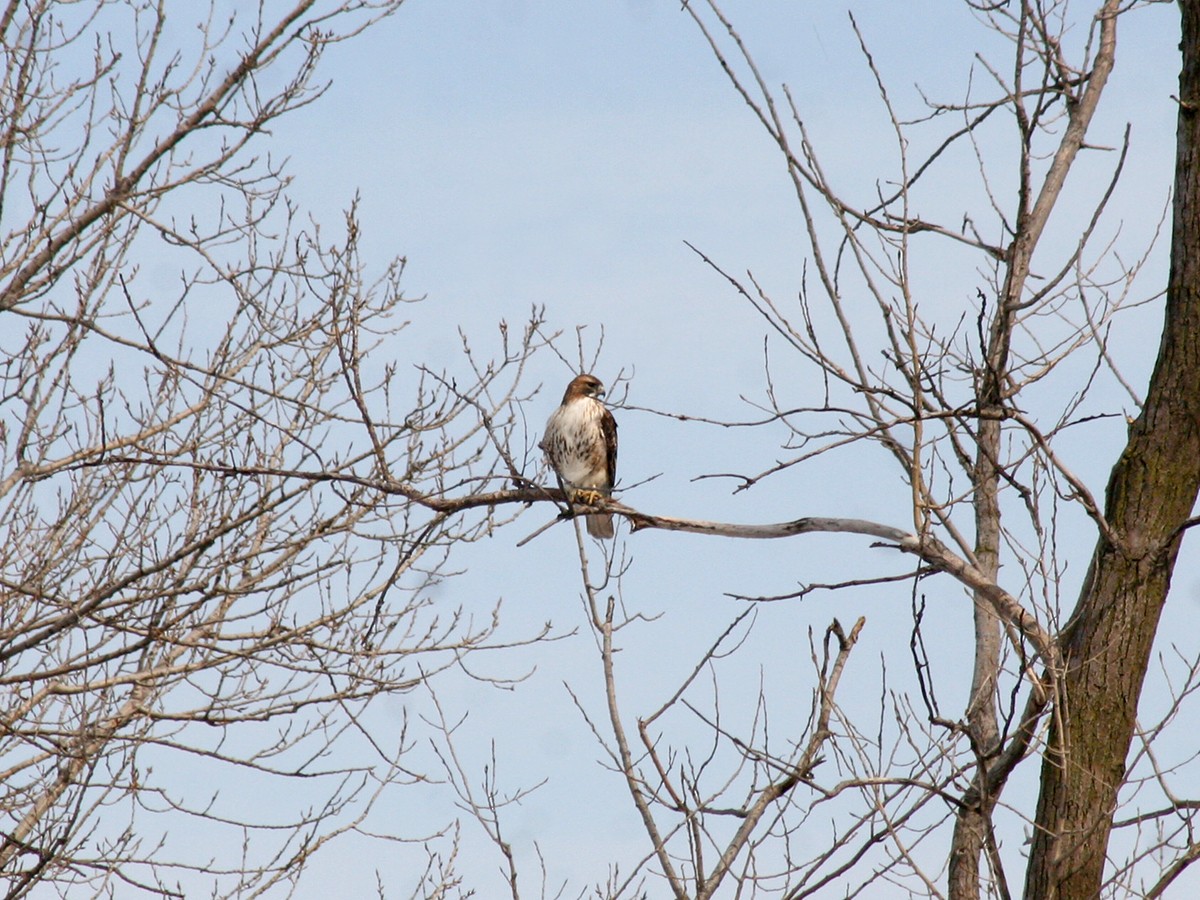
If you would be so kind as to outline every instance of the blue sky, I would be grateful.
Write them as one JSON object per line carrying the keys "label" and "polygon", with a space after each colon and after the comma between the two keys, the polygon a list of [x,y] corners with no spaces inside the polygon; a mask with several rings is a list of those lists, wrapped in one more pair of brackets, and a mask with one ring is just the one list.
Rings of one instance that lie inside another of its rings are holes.
{"label": "blue sky", "polygon": [[[605,1],[410,0],[397,15],[359,39],[329,52],[329,95],[274,130],[270,148],[291,158],[294,199],[330,226],[359,193],[366,259],[380,270],[391,255],[406,256],[414,325],[403,352],[436,366],[459,367],[457,328],[487,347],[500,319],[521,324],[533,306],[545,306],[551,329],[583,327],[590,350],[604,331],[600,378],[628,375],[628,404],[710,417],[747,417],[763,391],[764,323],[684,243],[690,242],[736,273],[752,270],[774,297],[795,299],[807,259],[802,224],[779,156],[723,74],[697,29],[673,0]],[[447,601],[484,613],[499,598],[514,634],[551,620],[558,632],[578,635],[493,664],[497,673],[535,672],[510,694],[451,679],[441,696],[449,710],[470,715],[460,734],[465,759],[482,768],[494,738],[503,778],[515,789],[548,777],[548,784],[510,812],[510,837],[530,879],[536,879],[535,839],[547,857],[551,884],[570,879],[569,897],[605,876],[610,858],[627,866],[645,852],[623,785],[597,763],[600,752],[563,686],[570,685],[599,714],[598,659],[586,629],[571,534],[561,526],[520,550],[514,544],[550,516],[535,508],[521,522],[462,556],[467,572],[439,589]],[[746,2],[725,4],[771,86],[790,85],[832,177],[857,197],[894,175],[894,142],[846,14],[852,11],[899,108],[913,117],[921,110],[915,84],[944,99],[960,99],[977,49],[1000,52],[958,2]],[[639,534],[625,545],[633,561],[621,595],[630,608],[659,618],[627,633],[622,663],[630,718],[654,708],[703,647],[745,608],[725,592],[765,593],[901,570],[907,563],[859,538],[816,537],[762,545],[667,534]],[[853,453],[820,461],[750,492],[732,495],[729,481],[692,479],[708,473],[762,471],[778,458],[777,433],[735,434],[621,409],[621,479],[627,484],[658,476],[623,499],[650,512],[763,523],[812,514],[863,517],[903,527],[911,524],[906,495],[882,454]],[[764,606],[746,646],[727,670],[727,689],[752,701],[760,678],[773,690],[795,692],[802,717],[809,692],[807,630],[866,615],[868,624],[848,677],[847,706],[867,716],[880,695],[883,673],[905,688],[911,609],[903,593],[862,590]],[[1127,16],[1117,70],[1094,130],[1097,143],[1116,143],[1126,120],[1135,126],[1127,179],[1114,200],[1121,241],[1143,246],[1168,202],[1174,121],[1177,27],[1174,6],[1159,4]],[[971,624],[963,593],[946,579],[927,583],[930,613],[946,641],[935,651],[950,711],[961,708]],[[916,269],[926,309],[951,310],[971,297],[979,279],[964,254],[929,245]],[[1154,353],[1154,309],[1123,323],[1116,349],[1133,383],[1143,386]],[[313,864],[327,883],[363,896],[375,882],[370,868],[350,864],[362,850],[349,841]],[[931,212],[952,218],[979,198],[969,159],[950,162],[943,189],[925,199]],[[1056,239],[1067,242],[1111,155],[1096,154],[1069,187]],[[530,374],[546,388],[528,411],[532,445],[571,373],[547,353]],[[463,865],[485,896],[496,896],[498,855],[465,825]],[[412,822],[414,835],[448,811],[448,793],[431,787],[381,813]],[[1120,434],[1080,440],[1072,465],[1101,486]],[[1185,562],[1168,615],[1194,613],[1200,573]],[[816,404],[820,390],[773,345],[789,394]],[[412,856],[372,858],[389,883],[403,884]],[[989,154],[1011,152],[1012,135],[1001,125],[986,133]],[[1150,296],[1166,274],[1160,247],[1140,291]],[[1087,553],[1075,546],[1069,581],[1081,576]],[[1016,783],[1012,793],[1027,805],[1029,784]],[[428,712],[420,697],[405,697],[400,704]]]}

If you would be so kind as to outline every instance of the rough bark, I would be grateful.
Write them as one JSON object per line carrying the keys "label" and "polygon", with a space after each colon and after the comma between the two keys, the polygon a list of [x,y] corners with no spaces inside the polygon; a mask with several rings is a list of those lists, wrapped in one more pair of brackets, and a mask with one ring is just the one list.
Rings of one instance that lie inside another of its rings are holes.
{"label": "rough bark", "polygon": [[1061,681],[1063,704],[1050,733],[1050,748],[1045,757],[1025,894],[1039,900],[1093,900],[1100,892],[1111,822],[1133,732],[1137,707],[1153,641],[1182,538],[1200,486],[1200,157],[1200,0],[1181,0],[1183,65],[1180,82],[1172,255],[1161,344],[1144,408],[1130,429],[1127,445],[1111,474],[1105,499],[1110,538],[1100,537],[1077,607],[1062,636],[1065,666]]}

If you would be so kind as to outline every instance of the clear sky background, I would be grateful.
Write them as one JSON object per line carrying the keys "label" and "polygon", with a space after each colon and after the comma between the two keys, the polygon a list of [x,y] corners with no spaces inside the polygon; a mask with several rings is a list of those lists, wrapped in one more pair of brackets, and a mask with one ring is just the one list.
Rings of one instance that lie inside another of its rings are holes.
{"label": "clear sky background", "polygon": [[[796,298],[807,256],[799,213],[780,158],[676,0],[410,0],[395,17],[329,55],[325,72],[334,81],[325,99],[274,128],[271,153],[290,157],[294,200],[331,228],[359,193],[365,258],[379,273],[392,255],[405,255],[413,325],[394,354],[399,362],[464,372],[458,328],[484,352],[498,347],[497,322],[522,326],[532,308],[545,306],[549,331],[580,327],[589,353],[605,338],[596,373],[607,382],[628,377],[625,405],[714,418],[749,418],[764,395],[764,322],[684,244],[688,241],[736,274],[750,270],[781,303]],[[539,878],[534,842],[541,846],[552,888],[567,879],[569,897],[604,879],[612,861],[627,869],[648,850],[622,781],[597,762],[602,755],[564,685],[598,718],[603,713],[599,661],[581,606],[574,536],[561,525],[519,549],[516,543],[552,516],[540,507],[453,562],[466,572],[439,587],[439,598],[484,616],[501,599],[506,632],[516,638],[550,622],[564,640],[487,660],[491,675],[530,677],[511,693],[455,676],[441,682],[439,697],[450,718],[467,717],[456,736],[463,760],[478,781],[495,745],[500,782],[510,790],[547,783],[505,814],[507,832],[530,890]],[[919,87],[938,99],[961,100],[978,50],[1008,66],[1003,50],[955,0],[731,2],[725,6],[772,87],[789,84],[831,176],[852,196],[871,197],[875,183],[895,178],[894,143],[847,14],[852,11],[902,114],[921,115]],[[632,563],[620,589],[628,609],[656,618],[624,632],[619,674],[628,721],[654,710],[706,646],[746,607],[725,593],[780,594],[800,585],[904,571],[910,563],[857,537],[812,537],[762,543],[651,533],[619,538]],[[735,496],[731,480],[694,478],[711,473],[760,473],[780,457],[781,432],[721,430],[618,408],[626,502],[647,512],[764,523],[814,515],[864,518],[909,528],[907,493],[882,452],[847,452]],[[869,589],[761,606],[745,647],[725,666],[724,701],[732,712],[751,709],[759,687],[793,694],[795,724],[806,716],[812,685],[807,630],[868,618],[842,690],[847,707],[871,720],[887,669],[888,689],[911,689],[910,606],[904,593]],[[1131,252],[1146,245],[1170,198],[1178,29],[1175,5],[1158,3],[1125,17],[1117,67],[1092,133],[1096,144],[1117,145],[1126,121],[1133,125],[1132,151],[1110,229]],[[316,859],[306,896],[367,896],[377,872],[402,897],[420,853],[347,839]],[[949,578],[924,583],[937,639],[932,660],[951,716],[960,713],[969,671],[971,628],[967,597]],[[982,282],[970,258],[930,241],[916,259],[921,304],[935,314],[964,308]],[[377,810],[381,827],[419,835],[455,815],[449,790],[432,786],[403,793]],[[1116,349],[1130,382],[1142,389],[1155,352],[1157,306],[1120,324]],[[1193,645],[1200,580],[1193,536],[1187,544],[1163,632]],[[464,816],[460,867],[482,897],[501,896],[500,855]],[[530,454],[572,371],[548,352],[536,359],[529,380],[544,389],[526,409]],[[978,198],[969,159],[952,163],[940,192],[926,198],[931,213],[956,221]],[[1100,488],[1123,438],[1120,423],[1075,445],[1071,466]],[[1075,173],[1052,239],[1071,241],[1108,162]],[[773,344],[788,397],[815,405],[821,390]],[[1165,283],[1165,245],[1152,255],[1140,292],[1150,297]],[[399,696],[380,716],[429,714],[429,698],[420,694]],[[1013,155],[1012,126],[1003,122],[985,133],[995,153]],[[1011,800],[1030,810],[1035,764],[1011,787]],[[1072,548],[1068,582],[1083,574],[1091,532]],[[1011,167],[997,173],[996,186],[1009,206]],[[1020,829],[1009,834],[1005,852],[1020,853]],[[1129,411],[1129,402],[1112,391],[1110,409]],[[413,759],[433,762],[423,745]]]}

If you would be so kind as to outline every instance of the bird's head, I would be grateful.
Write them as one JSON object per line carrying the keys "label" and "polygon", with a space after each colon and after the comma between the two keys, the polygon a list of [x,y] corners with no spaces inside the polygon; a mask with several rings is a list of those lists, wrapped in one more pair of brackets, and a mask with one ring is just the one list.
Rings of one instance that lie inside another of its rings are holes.
{"label": "bird's head", "polygon": [[602,398],[606,393],[603,383],[592,374],[581,374],[573,379],[569,384],[564,395],[564,402],[572,398],[583,397],[598,399]]}

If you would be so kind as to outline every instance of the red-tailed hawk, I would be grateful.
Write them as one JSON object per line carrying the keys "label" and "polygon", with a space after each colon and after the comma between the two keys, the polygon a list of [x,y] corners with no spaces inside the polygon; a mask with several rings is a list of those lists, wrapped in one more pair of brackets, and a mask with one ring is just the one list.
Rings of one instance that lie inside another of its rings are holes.
{"label": "red-tailed hawk", "polygon": [[[600,400],[606,394],[603,384],[594,375],[582,374],[573,379],[567,387],[561,404],[550,416],[540,445],[568,497],[582,503],[593,503],[600,497],[610,496],[616,477],[617,445],[617,425],[612,415]],[[587,516],[587,533],[599,538],[611,538],[614,533],[612,514],[592,514]]]}

